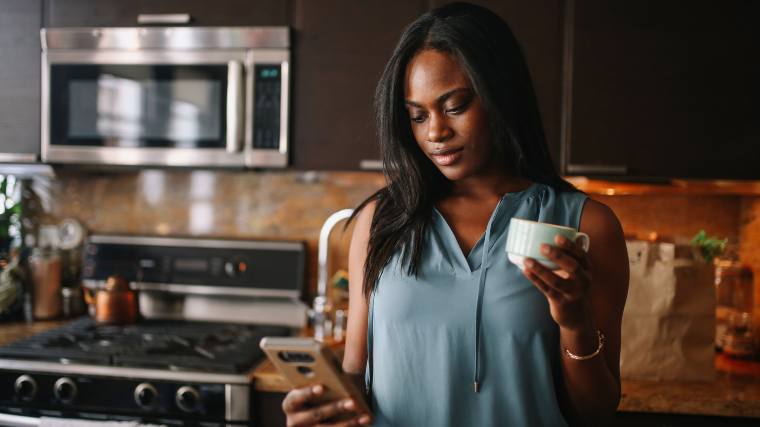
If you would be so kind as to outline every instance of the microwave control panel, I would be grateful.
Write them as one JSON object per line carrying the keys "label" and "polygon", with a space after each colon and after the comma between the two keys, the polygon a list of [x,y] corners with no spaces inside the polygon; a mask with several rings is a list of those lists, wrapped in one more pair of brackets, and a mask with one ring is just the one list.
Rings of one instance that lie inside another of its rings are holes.
{"label": "microwave control panel", "polygon": [[259,64],[254,67],[254,105],[253,112],[254,126],[253,149],[279,149],[280,141],[281,103],[282,79],[281,64]]}

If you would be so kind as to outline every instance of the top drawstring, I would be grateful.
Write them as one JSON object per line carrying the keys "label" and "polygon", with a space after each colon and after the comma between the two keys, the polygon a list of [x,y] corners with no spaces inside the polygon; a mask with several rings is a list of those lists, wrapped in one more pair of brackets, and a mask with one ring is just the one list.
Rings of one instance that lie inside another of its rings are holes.
{"label": "top drawstring", "polygon": [[[480,356],[482,343],[481,336],[482,310],[484,293],[488,267],[487,262],[490,245],[490,238],[492,225],[491,221],[498,215],[494,215],[492,219],[488,223],[485,235],[484,244],[482,250],[480,270],[476,308],[475,335],[475,363],[473,387],[475,393],[479,393],[481,384],[480,371]],[[500,206],[497,206],[497,211]]]}

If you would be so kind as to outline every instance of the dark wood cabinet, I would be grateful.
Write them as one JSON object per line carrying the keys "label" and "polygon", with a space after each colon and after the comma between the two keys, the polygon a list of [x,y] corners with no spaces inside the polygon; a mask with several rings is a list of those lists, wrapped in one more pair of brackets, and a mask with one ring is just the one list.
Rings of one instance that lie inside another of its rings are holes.
{"label": "dark wood cabinet", "polygon": [[294,34],[295,32],[293,87],[293,166],[299,169],[320,169],[359,170],[362,164],[369,166],[366,161],[379,160],[379,151],[376,139],[372,101],[376,85],[383,69],[404,28],[426,10],[427,2],[422,0],[389,2],[378,0],[365,1],[345,0],[295,0]]}
{"label": "dark wood cabinet", "polygon": [[34,162],[38,159],[40,147],[40,122],[39,118],[40,102],[40,44],[39,31],[41,24],[41,2],[37,0],[0,0],[0,162]]}
{"label": "dark wood cabinet", "polygon": [[45,0],[45,26],[56,27],[101,26],[137,26],[139,14],[188,14],[191,18],[190,25],[213,26],[283,25],[289,25],[292,2],[280,0],[132,0]]}
{"label": "dark wood cabinet", "polygon": [[596,176],[623,176],[627,178],[689,178],[760,179],[757,161],[760,157],[760,105],[756,102],[760,95],[760,58],[756,51],[760,41],[760,27],[756,24],[760,11],[760,3],[746,0],[708,1],[671,0],[667,1],[647,0],[620,2],[604,0],[568,1],[567,34],[568,38],[566,88],[564,158],[563,163],[566,174]]}
{"label": "dark wood cabinet", "polygon": [[[470,2],[484,6],[498,14],[507,22],[522,48],[529,68],[541,115],[549,148],[556,166],[559,170],[561,106],[562,90],[563,0],[540,0],[528,2],[515,0],[470,0]],[[435,7],[451,2],[451,0],[431,0],[431,6]]]}
{"label": "dark wood cabinet", "polygon": [[[760,108],[754,100],[760,98],[760,55],[753,53],[760,41],[760,27],[754,22],[760,14],[760,2],[747,0],[685,1],[540,0],[528,3],[515,0],[473,0],[501,15],[510,25],[523,48],[530,69],[550,149],[563,174],[630,179],[760,179],[760,169],[753,164],[760,156]],[[372,103],[376,83],[404,27],[425,11],[450,0],[383,1],[379,0],[218,0],[211,3],[200,0],[42,0],[42,25],[56,27],[79,26],[135,26],[138,14],[186,13],[192,16],[192,25],[290,25],[293,29],[290,130],[292,153],[291,164],[294,169],[357,170],[379,159]],[[38,133],[39,42],[35,27],[28,33],[28,20],[40,12],[40,1],[2,0],[4,21],[0,24],[0,49],[15,58],[0,65],[0,131],[3,147],[28,139],[21,134]],[[35,106],[27,110],[25,102],[32,98]]]}
{"label": "dark wood cabinet", "polygon": [[[294,131],[294,167],[308,169],[357,169],[377,165],[366,161],[379,159],[372,105],[374,90],[383,67],[405,27],[424,12],[447,2],[439,0],[399,2],[333,0],[320,2],[297,0],[295,8],[295,27],[297,40],[295,48]],[[559,165],[559,136],[561,93],[562,31],[562,0],[545,0],[528,5],[518,1],[477,1],[499,14],[509,23],[523,47],[531,71],[550,148]]]}

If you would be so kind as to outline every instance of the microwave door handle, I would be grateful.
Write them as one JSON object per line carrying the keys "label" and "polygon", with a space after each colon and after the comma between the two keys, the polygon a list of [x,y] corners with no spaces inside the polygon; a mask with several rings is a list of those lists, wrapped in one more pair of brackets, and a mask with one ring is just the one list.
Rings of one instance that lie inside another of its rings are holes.
{"label": "microwave door handle", "polygon": [[243,99],[243,64],[239,61],[228,61],[228,78],[226,108],[227,112],[226,123],[227,127],[226,140],[226,152],[231,153],[241,152],[242,146]]}

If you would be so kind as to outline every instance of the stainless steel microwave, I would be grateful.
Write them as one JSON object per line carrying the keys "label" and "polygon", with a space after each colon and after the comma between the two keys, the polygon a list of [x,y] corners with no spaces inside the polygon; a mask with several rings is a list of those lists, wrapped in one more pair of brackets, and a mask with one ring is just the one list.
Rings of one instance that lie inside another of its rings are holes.
{"label": "stainless steel microwave", "polygon": [[289,145],[288,135],[290,56],[290,33],[288,27],[140,27],[134,28],[49,28],[41,30],[42,52],[41,154],[43,162],[52,163],[204,167],[283,167],[287,165]]}

